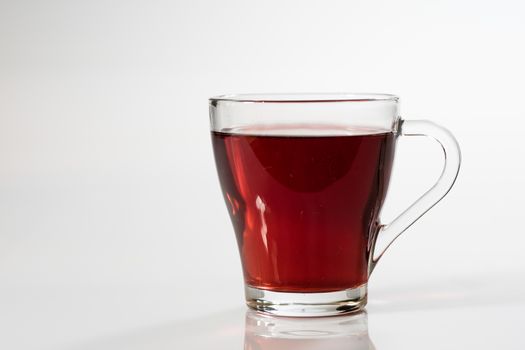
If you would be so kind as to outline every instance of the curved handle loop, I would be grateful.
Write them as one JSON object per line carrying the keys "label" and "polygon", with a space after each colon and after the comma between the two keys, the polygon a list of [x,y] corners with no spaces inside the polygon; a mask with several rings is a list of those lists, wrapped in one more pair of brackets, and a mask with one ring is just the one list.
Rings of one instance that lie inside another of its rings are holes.
{"label": "curved handle loop", "polygon": [[372,243],[369,266],[369,274],[373,271],[378,261],[393,241],[436,204],[448,193],[455,182],[460,168],[461,158],[461,154],[459,146],[453,135],[446,129],[432,122],[424,120],[400,120],[399,127],[399,135],[404,136],[426,136],[435,139],[442,147],[445,157],[445,163],[440,177],[433,187],[426,192],[409,207],[390,223],[385,225],[381,225],[377,231]]}

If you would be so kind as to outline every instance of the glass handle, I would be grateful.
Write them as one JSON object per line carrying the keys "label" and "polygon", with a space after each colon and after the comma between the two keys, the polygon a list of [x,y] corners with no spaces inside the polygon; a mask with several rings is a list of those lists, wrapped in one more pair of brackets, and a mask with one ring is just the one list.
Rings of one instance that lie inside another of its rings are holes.
{"label": "glass handle", "polygon": [[444,166],[440,177],[435,184],[409,207],[390,223],[380,225],[373,240],[369,268],[369,274],[373,271],[378,261],[394,240],[436,204],[449,192],[455,181],[459,171],[461,160],[461,155],[459,146],[453,135],[446,129],[432,122],[424,120],[401,120],[399,122],[399,127],[398,131],[400,136],[425,136],[430,137],[437,141],[442,147],[445,158]]}

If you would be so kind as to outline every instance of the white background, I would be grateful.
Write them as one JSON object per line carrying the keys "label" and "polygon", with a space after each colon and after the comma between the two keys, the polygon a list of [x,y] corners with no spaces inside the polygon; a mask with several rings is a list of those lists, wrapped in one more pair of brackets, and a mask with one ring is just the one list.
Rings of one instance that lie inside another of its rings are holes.
{"label": "white background", "polygon": [[[477,290],[497,285],[500,300],[523,290],[525,270],[524,247],[525,149],[522,129],[525,117],[525,4],[521,1],[276,1],[74,1],[0,0],[0,333],[0,345],[7,349],[45,348],[159,322],[180,320],[243,305],[242,278],[235,239],[217,181],[209,135],[207,98],[215,94],[242,92],[385,92],[400,95],[403,118],[428,118],[449,128],[456,135],[464,155],[459,179],[448,197],[411,228],[385,255],[370,281],[370,301],[396,293],[400,299],[410,299],[411,290],[428,290],[443,295],[458,287]],[[400,141],[384,219],[388,221],[427,189],[439,175],[442,159],[439,147],[430,141],[409,139]]]}

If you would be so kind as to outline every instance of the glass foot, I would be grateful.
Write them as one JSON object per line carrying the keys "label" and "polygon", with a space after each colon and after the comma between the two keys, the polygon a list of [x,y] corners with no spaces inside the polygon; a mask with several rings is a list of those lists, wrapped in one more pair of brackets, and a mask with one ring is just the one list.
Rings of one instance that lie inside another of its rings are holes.
{"label": "glass foot", "polygon": [[303,293],[281,292],[270,291],[249,286],[245,286],[246,301],[248,306],[252,309],[272,315],[280,316],[299,317],[317,317],[338,315],[360,311],[365,307],[367,300],[367,285],[365,284],[358,287],[340,291],[319,293]]}

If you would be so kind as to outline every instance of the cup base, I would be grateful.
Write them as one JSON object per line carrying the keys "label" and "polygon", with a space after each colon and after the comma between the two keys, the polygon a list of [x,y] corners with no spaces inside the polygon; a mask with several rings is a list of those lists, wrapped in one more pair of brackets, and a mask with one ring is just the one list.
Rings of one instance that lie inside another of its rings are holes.
{"label": "cup base", "polygon": [[358,287],[334,292],[312,293],[304,293],[278,292],[261,289],[246,285],[245,292],[247,305],[252,309],[268,314],[277,316],[298,317],[315,317],[332,316],[356,312],[363,310],[367,302],[367,285],[365,284]]}

